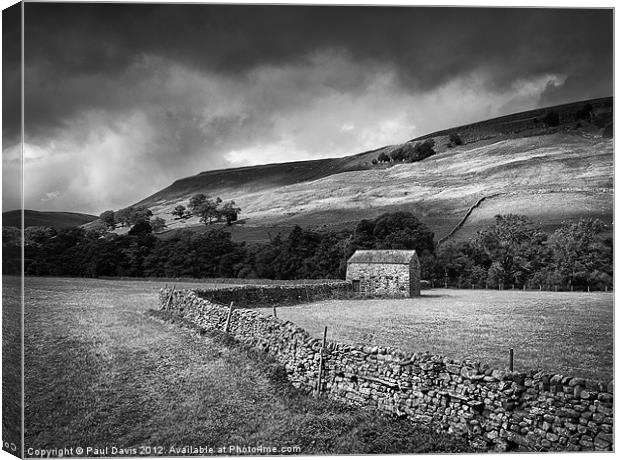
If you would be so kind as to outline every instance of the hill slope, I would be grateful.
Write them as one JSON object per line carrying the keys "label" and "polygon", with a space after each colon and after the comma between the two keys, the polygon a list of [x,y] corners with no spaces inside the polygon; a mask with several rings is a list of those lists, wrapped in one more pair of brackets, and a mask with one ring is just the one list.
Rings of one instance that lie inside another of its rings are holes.
{"label": "hill slope", "polygon": [[[584,102],[531,111],[438,132],[411,141],[433,138],[437,155],[417,163],[402,163],[394,165],[372,165],[371,161],[382,152],[390,152],[401,145],[395,145],[343,158],[267,165],[206,172],[176,181],[170,186],[140,202],[165,219],[170,229],[194,225],[198,231],[205,228],[195,217],[184,221],[174,220],[171,211],[179,203],[186,205],[191,195],[201,192],[234,200],[242,209],[243,222],[231,228],[235,239],[264,240],[268,235],[296,224],[317,229],[352,227],[357,221],[390,211],[405,210],[413,212],[435,231],[437,239],[446,236],[471,208],[471,214],[453,237],[462,238],[486,225],[499,213],[516,213],[528,215],[544,227],[553,228],[563,220],[586,216],[599,217],[611,223],[613,212],[613,140],[602,137],[602,125],[611,123],[613,99],[608,98],[590,101],[595,119],[575,121],[575,113],[584,106]],[[560,125],[551,128],[541,121],[550,110],[559,114]],[[465,143],[457,147],[448,145],[451,133],[457,133]]]}
{"label": "hill slope", "polygon": [[[63,229],[76,227],[95,220],[97,216],[87,214],[67,212],[44,212],[32,210],[24,210],[24,223],[25,227],[36,226],[52,227],[58,229]],[[21,225],[21,210],[13,210],[2,213],[2,225],[6,227],[10,226],[19,228]]]}

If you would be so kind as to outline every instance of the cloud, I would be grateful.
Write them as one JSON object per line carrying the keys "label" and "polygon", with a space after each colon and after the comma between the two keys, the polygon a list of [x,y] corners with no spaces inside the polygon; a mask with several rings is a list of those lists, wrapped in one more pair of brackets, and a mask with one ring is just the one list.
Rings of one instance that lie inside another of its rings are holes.
{"label": "cloud", "polygon": [[[131,204],[183,177],[207,170],[247,164],[342,156],[410,139],[432,131],[543,105],[612,94],[612,10],[589,10],[335,7],[75,4],[28,3],[26,29],[26,140],[25,157],[26,207],[99,213]],[[9,124],[3,132],[6,146],[15,145],[18,124]],[[3,153],[3,169],[15,172],[17,157]],[[18,203],[14,194],[4,202]]]}

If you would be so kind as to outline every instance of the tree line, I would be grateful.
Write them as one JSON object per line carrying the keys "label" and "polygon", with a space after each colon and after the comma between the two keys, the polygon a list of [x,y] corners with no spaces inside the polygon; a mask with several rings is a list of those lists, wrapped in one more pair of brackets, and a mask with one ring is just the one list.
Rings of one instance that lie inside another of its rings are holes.
{"label": "tree line", "polygon": [[[469,288],[508,288],[512,287],[573,289],[605,289],[613,285],[613,242],[611,237],[604,237],[605,226],[600,220],[586,219],[562,225],[552,233],[546,233],[526,217],[517,215],[498,215],[493,224],[466,241],[446,243],[436,248],[433,233],[410,212],[386,213],[374,219],[361,220],[353,230],[322,232],[311,231],[297,226],[287,235],[278,234],[268,242],[251,244],[233,241],[226,229],[209,227],[202,233],[182,229],[164,238],[156,237],[150,224],[143,219],[135,223],[126,235],[75,228],[58,231],[51,229],[31,229],[25,241],[25,271],[26,275],[96,277],[101,276],[164,277],[207,277],[284,279],[345,278],[347,259],[358,249],[415,249],[419,255],[423,279],[435,284]],[[20,270],[19,230],[3,227],[3,269],[5,274],[18,274]]]}

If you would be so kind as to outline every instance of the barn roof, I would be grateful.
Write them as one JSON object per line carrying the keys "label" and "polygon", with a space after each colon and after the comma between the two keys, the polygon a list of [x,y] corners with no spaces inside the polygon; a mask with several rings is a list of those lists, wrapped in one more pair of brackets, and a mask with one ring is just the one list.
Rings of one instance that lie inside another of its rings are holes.
{"label": "barn roof", "polygon": [[348,263],[360,263],[393,264],[409,264],[414,257],[416,257],[416,250],[357,250],[348,261]]}

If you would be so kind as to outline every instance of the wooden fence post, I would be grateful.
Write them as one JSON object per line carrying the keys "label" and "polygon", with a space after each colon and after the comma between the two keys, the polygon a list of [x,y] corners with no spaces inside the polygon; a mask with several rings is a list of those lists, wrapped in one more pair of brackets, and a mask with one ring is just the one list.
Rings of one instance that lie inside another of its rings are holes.
{"label": "wooden fence post", "polygon": [[234,303],[235,302],[231,301],[225,325],[224,332],[228,333],[229,331],[232,314],[233,310]]}
{"label": "wooden fence post", "polygon": [[276,307],[274,303],[273,308],[273,315],[276,319],[277,318]]}
{"label": "wooden fence post", "polygon": [[172,289],[168,298],[165,309],[167,310],[168,309],[174,293],[175,291],[175,285],[173,285]]}
{"label": "wooden fence post", "polygon": [[321,393],[321,386],[323,375],[324,357],[324,353],[326,345],[327,327],[325,325],[324,329],[322,345],[320,351],[319,370],[317,383],[316,388],[316,397]]}
{"label": "wooden fence post", "polygon": [[513,348],[510,348],[509,351],[509,370],[512,372],[514,369],[514,352]]}

